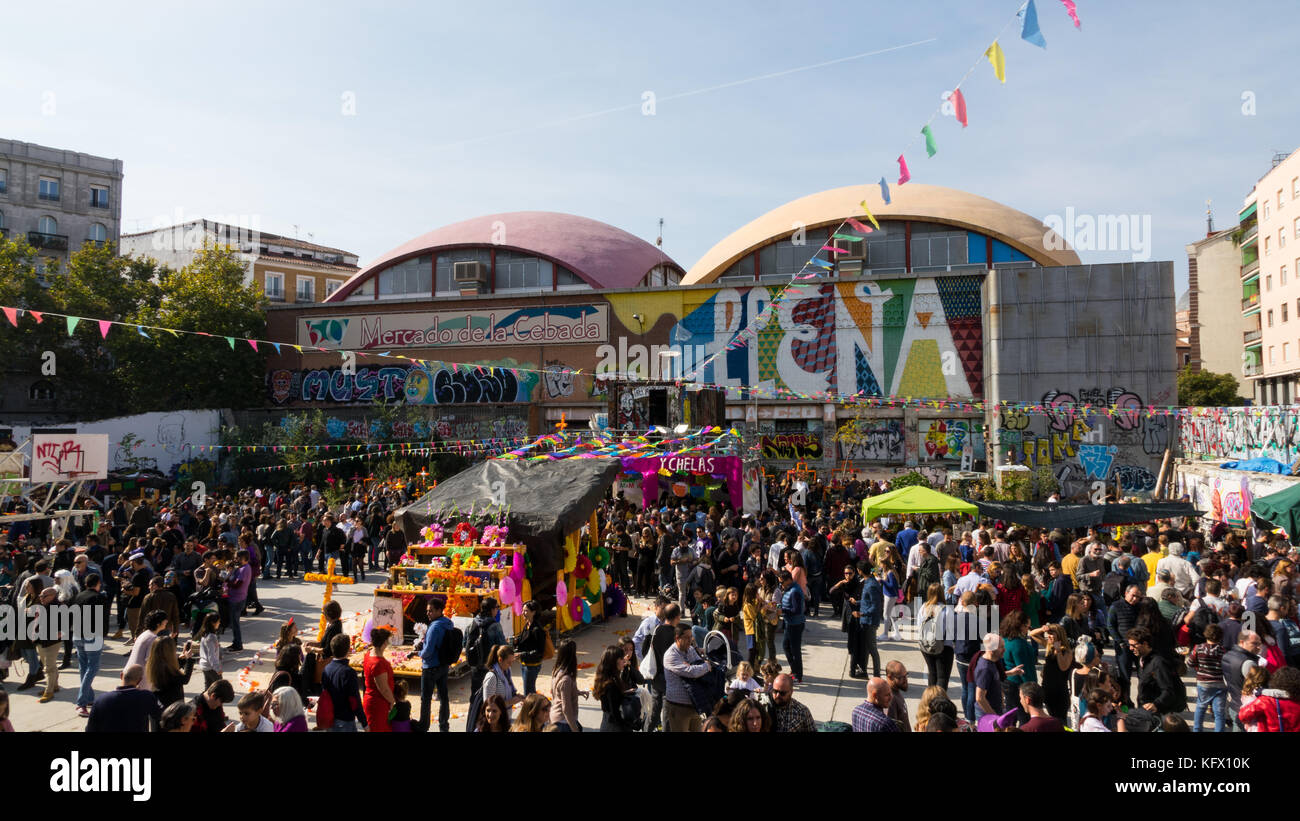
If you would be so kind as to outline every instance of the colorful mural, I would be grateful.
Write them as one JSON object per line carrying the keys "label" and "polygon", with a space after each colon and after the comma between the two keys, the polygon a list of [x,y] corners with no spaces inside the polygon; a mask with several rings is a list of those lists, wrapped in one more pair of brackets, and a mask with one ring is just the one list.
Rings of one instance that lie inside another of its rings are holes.
{"label": "colorful mural", "polygon": [[803,434],[779,434],[760,437],[763,459],[805,460],[803,461],[821,460],[824,454],[820,434],[813,433]]}
{"label": "colorful mural", "polygon": [[[973,459],[975,453],[983,448],[982,441],[976,443],[972,438],[972,423],[967,420],[949,419],[951,420],[921,420],[918,424],[921,446],[921,451],[919,457],[922,462],[935,461],[958,463],[962,461],[964,452],[968,447]],[[974,438],[979,438],[978,429],[974,434]]]}
{"label": "colorful mural", "polygon": [[[746,387],[783,388],[803,393],[826,391],[872,395],[894,394],[917,397],[979,398],[982,394],[982,338],[981,275],[830,283],[808,288],[805,296],[783,299],[750,344],[723,352],[697,375],[697,380],[739,389]],[[753,286],[737,288],[691,290],[680,293],[679,309],[658,295],[653,304],[636,293],[609,295],[617,322],[611,336],[624,332],[636,340],[669,318],[665,348],[680,352],[680,367],[690,374],[693,364],[717,352],[769,304],[779,287]],[[659,367],[656,354],[629,344],[627,355],[611,346],[599,355],[598,371],[636,369],[635,356],[642,356],[647,370]]]}

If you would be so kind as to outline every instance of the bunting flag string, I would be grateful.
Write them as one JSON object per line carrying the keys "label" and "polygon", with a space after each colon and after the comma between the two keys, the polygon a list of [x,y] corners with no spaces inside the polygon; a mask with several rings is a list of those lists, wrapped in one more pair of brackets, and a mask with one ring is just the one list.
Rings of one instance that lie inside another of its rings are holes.
{"label": "bunting flag string", "polygon": [[1081,23],[1077,13],[1076,3],[1072,0],[1061,0],[1065,8],[1068,15],[1076,28],[1081,28]]}
{"label": "bunting flag string", "polygon": [[[1018,8],[984,52],[982,57],[974,62],[950,95],[946,95],[943,105],[931,115],[920,131],[928,158],[935,156],[937,149],[931,123],[937,115],[948,113],[947,107],[952,105],[952,112],[963,128],[967,126],[967,105],[960,88],[983,59],[987,59],[992,66],[999,82],[1005,84],[1006,78],[1005,55],[998,40],[1019,20],[1023,37],[1031,43],[1045,47],[1033,1],[1029,1]],[[736,331],[722,347],[699,362],[688,376],[693,377],[704,374],[714,360],[724,352],[734,350],[747,344],[749,339],[757,336],[750,330],[755,320],[751,320],[750,324]],[[823,246],[791,277],[790,282],[810,278],[805,275],[809,266],[830,272],[835,266],[818,256],[824,251],[834,256],[836,248]],[[897,184],[902,187],[911,177],[905,158],[906,146],[904,152],[898,155],[899,176]],[[769,305],[799,294],[791,292],[788,287],[776,292]],[[892,204],[888,184],[882,176],[880,181],[882,200],[885,204]],[[880,231],[879,224],[864,199],[860,204],[871,223]],[[832,235],[841,232],[850,221],[846,220]]]}

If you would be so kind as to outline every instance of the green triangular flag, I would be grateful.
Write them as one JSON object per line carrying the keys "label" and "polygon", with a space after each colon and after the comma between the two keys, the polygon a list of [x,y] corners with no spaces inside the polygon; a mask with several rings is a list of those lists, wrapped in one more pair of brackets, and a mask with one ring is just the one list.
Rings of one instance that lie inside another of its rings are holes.
{"label": "green triangular flag", "polygon": [[65,317],[67,326],[67,333],[71,336],[80,320],[80,317],[70,316]]}
{"label": "green triangular flag", "polygon": [[937,151],[931,128],[928,124],[921,129],[926,139],[926,150],[929,157],[933,157]]}
{"label": "green triangular flag", "polygon": [[233,337],[227,336],[225,337],[228,342],[233,351],[235,347],[235,341]]}

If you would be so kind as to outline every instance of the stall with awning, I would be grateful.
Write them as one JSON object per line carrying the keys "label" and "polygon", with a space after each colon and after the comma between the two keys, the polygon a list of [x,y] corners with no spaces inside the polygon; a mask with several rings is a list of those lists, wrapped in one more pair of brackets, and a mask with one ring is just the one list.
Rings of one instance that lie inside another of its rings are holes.
{"label": "stall with awning", "polygon": [[912,486],[865,498],[862,504],[862,517],[865,522],[883,515],[912,515],[955,512],[960,513],[974,514],[978,511],[975,505],[967,501],[929,488],[918,486]]}

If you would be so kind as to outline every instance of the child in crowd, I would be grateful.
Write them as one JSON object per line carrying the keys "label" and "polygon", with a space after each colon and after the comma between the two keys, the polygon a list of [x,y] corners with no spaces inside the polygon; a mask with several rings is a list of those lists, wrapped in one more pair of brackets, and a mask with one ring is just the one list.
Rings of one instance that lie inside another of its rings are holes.
{"label": "child in crowd", "polygon": [[262,714],[266,700],[266,693],[255,691],[242,696],[238,703],[239,721],[228,726],[225,731],[230,732],[274,732],[274,725]]}
{"label": "child in crowd", "polygon": [[738,690],[743,691],[749,694],[759,691],[762,687],[754,677],[754,671],[752,665],[746,661],[741,661],[737,668],[736,678],[731,681],[727,690]]}
{"label": "child in crowd", "polygon": [[209,613],[204,618],[197,637],[199,642],[200,658],[200,669],[203,675],[205,687],[222,678],[222,649],[220,643],[219,633],[221,628],[220,616],[216,613]]}
{"label": "child in crowd", "polygon": [[[1244,679],[1242,698],[1242,708],[1253,702],[1267,685],[1269,679],[1267,668],[1261,663],[1251,669]],[[1260,732],[1259,722],[1246,724],[1246,732]]]}
{"label": "child in crowd", "polygon": [[407,700],[408,692],[408,685],[405,679],[398,679],[394,685],[393,690],[395,701],[389,712],[389,724],[393,732],[411,732],[410,718],[411,714],[411,703]]}

